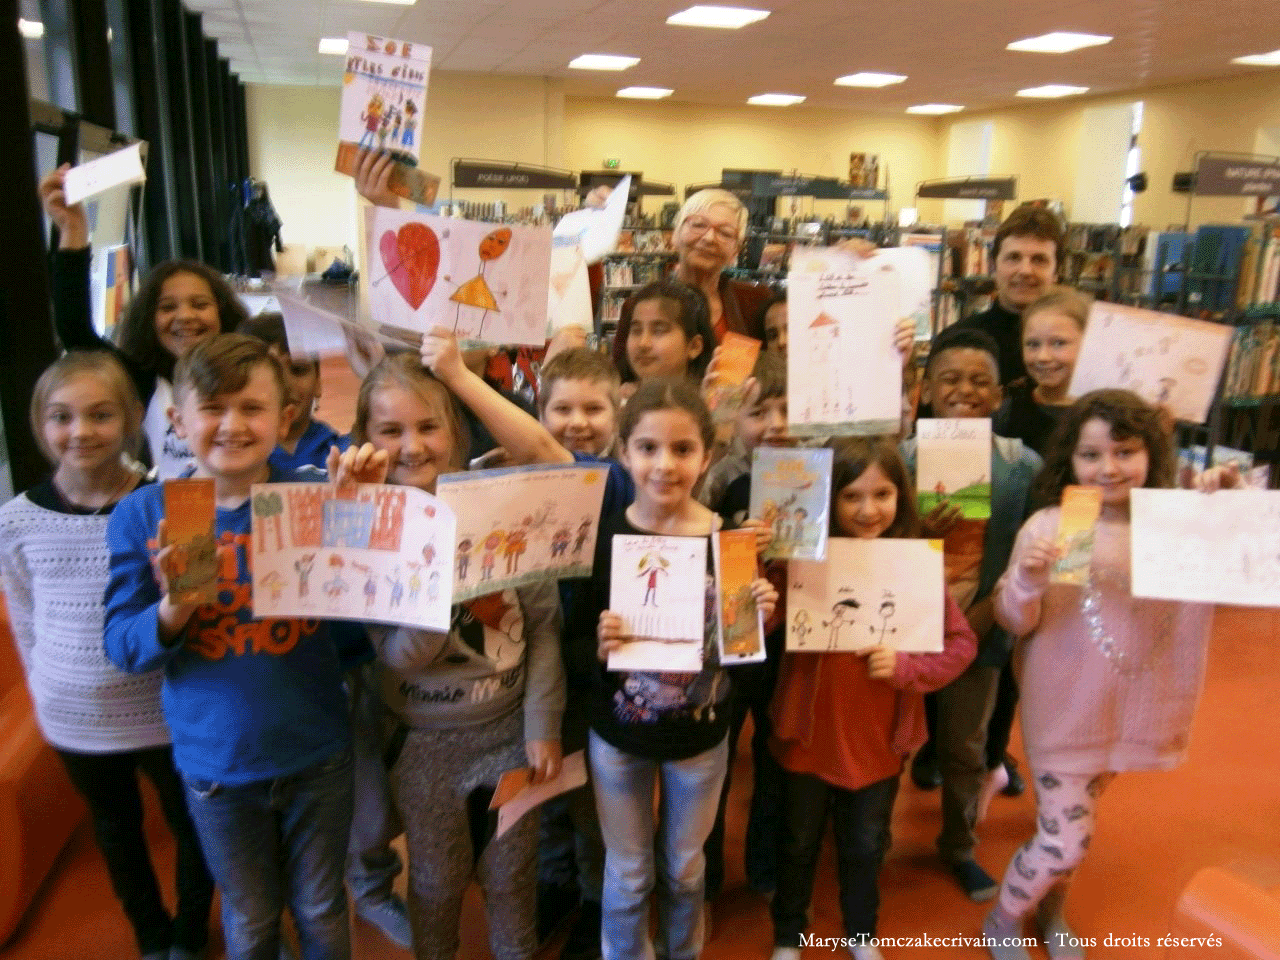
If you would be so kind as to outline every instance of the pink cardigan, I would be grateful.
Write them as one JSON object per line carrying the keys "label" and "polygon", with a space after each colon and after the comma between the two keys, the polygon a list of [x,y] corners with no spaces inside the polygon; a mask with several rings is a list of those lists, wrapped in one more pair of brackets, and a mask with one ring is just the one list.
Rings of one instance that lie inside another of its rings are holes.
{"label": "pink cardigan", "polygon": [[998,622],[1019,639],[1013,659],[1021,690],[1021,721],[1024,744],[1033,769],[1075,774],[1175,768],[1185,759],[1192,720],[1202,687],[1213,609],[1212,605],[1132,598],[1130,590],[1130,529],[1127,515],[1104,513],[1096,528],[1091,574],[1095,589],[1056,584],[1040,589],[1021,574],[1020,563],[1034,539],[1054,540],[1061,509],[1052,506],[1033,515],[1018,534],[1009,567],[996,588],[995,613]]}

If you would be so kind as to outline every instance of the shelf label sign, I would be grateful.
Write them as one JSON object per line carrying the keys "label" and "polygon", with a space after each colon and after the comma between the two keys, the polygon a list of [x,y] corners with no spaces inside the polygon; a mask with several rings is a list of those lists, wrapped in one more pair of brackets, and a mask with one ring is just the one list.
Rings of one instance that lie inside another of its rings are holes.
{"label": "shelf label sign", "polygon": [[1016,177],[1004,178],[975,178],[935,181],[921,183],[917,191],[918,198],[948,199],[1013,200],[1016,196]]}
{"label": "shelf label sign", "polygon": [[1200,158],[1195,178],[1195,195],[1212,196],[1267,196],[1280,195],[1280,161],[1267,162],[1260,158],[1222,157],[1206,156]]}

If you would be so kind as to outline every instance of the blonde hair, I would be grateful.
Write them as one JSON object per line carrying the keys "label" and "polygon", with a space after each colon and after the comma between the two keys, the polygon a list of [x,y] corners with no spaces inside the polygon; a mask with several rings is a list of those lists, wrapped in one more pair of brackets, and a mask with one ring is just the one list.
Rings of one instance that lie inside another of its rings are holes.
{"label": "blonde hair", "polygon": [[44,439],[43,427],[50,397],[77,376],[92,375],[100,377],[110,388],[121,408],[125,426],[123,450],[135,457],[141,448],[143,409],[134,384],[118,359],[107,351],[74,351],[66,354],[51,365],[42,373],[35,386],[30,409],[30,426],[40,450],[51,463],[57,466],[58,458]]}
{"label": "blonde hair", "polygon": [[737,219],[737,240],[740,245],[745,237],[748,217],[748,213],[742,202],[735,194],[720,188],[708,188],[696,192],[687,198],[680,210],[675,222],[675,231],[678,232],[687,218],[705,212],[711,207],[719,205],[730,207]]}
{"label": "blonde hair", "polygon": [[1071,287],[1059,285],[1050,288],[1047,292],[1024,309],[1022,317],[1022,326],[1024,330],[1028,320],[1036,313],[1051,310],[1062,313],[1072,319],[1083,332],[1086,326],[1089,312],[1093,303],[1093,298]]}
{"label": "blonde hair", "polygon": [[453,440],[450,462],[451,471],[465,470],[469,459],[470,433],[458,402],[451,392],[430,371],[423,367],[417,354],[405,352],[386,355],[368,374],[361,385],[357,400],[356,413],[351,435],[352,444],[357,446],[369,441],[369,422],[371,417],[374,394],[379,390],[391,387],[399,387],[409,391],[439,413],[448,424]]}

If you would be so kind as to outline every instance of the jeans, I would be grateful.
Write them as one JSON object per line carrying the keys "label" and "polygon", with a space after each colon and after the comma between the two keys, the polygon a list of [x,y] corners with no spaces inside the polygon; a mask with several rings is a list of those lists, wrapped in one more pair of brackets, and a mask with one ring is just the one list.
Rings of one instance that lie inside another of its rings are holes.
{"label": "jeans", "polygon": [[1010,662],[1006,662],[1001,671],[994,709],[989,723],[986,744],[986,761],[988,770],[994,770],[1004,762],[1017,709],[1019,691]]}
{"label": "jeans", "polygon": [[988,725],[995,702],[1000,669],[972,664],[962,674],[936,693],[937,723],[935,746],[942,783],[942,828],[937,843],[942,859],[950,865],[972,859],[977,839],[975,830],[979,797],[987,775],[986,750]]}
{"label": "jeans", "polygon": [[[548,800],[543,806],[540,826],[538,872],[538,884],[565,888],[576,884],[583,898],[598,904],[601,900],[604,848],[592,785],[589,781],[585,786]],[[586,696],[575,697],[571,694],[567,700],[562,726],[562,745],[566,754],[586,743],[589,728],[585,707]]]}
{"label": "jeans", "polygon": [[386,900],[391,894],[394,880],[402,868],[400,857],[391,846],[392,841],[404,831],[392,800],[389,779],[382,755],[382,717],[384,710],[380,685],[380,664],[372,662],[346,672],[346,682],[351,712],[354,772],[353,813],[347,859],[347,879],[353,900],[373,904]]}
{"label": "jeans", "polygon": [[[140,954],[164,952],[174,945],[199,954],[207,942],[213,883],[184,800],[182,783],[174,768],[171,747],[163,746],[118,753],[90,754],[57,751],[75,788],[85,798],[92,820],[96,842],[106,862],[111,884],[131,925]],[[144,810],[137,777],[139,770],[151,779],[176,845],[177,914],[172,919],[164,905],[145,840],[143,828]]]}
{"label": "jeans", "polygon": [[819,852],[829,809],[832,813],[841,904],[846,936],[852,939],[875,936],[879,902],[878,875],[890,843],[890,820],[900,778],[894,776],[853,791],[832,786],[816,776],[787,772],[785,776],[783,825],[777,887],[772,908],[776,946],[801,947],[800,938],[806,928]]}
{"label": "jeans", "polygon": [[[728,759],[727,738],[714,748],[685,760],[660,762],[637,757],[615,749],[592,731],[589,742],[591,774],[596,788],[596,803],[606,850],[602,907],[602,952],[604,960],[655,960],[655,946],[649,936],[648,896],[658,884],[657,954],[669,960],[695,960],[703,945],[703,907],[705,860],[702,848],[713,826]],[[659,834],[655,853],[653,806],[654,784],[660,781]]]}
{"label": "jeans", "polygon": [[212,873],[221,892],[227,960],[278,960],[281,912],[287,905],[294,917],[304,960],[351,960],[347,903],[343,875],[352,814],[353,766],[351,749],[344,749],[321,762],[288,776],[233,787],[186,777],[188,804]]}

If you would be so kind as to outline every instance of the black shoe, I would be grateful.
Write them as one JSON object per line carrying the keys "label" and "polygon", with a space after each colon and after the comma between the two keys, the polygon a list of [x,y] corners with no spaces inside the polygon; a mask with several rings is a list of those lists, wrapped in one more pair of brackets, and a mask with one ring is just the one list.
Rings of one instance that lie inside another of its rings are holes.
{"label": "black shoe", "polygon": [[926,747],[918,751],[911,765],[911,779],[919,789],[926,791],[938,788],[941,784],[941,776],[938,766],[936,756],[933,751]]}
{"label": "black shoe", "polygon": [[968,897],[975,902],[982,902],[994,899],[999,891],[999,886],[994,879],[987,874],[985,870],[972,859],[967,859],[951,865],[951,872]]}
{"label": "black shoe", "polygon": [[576,885],[559,885],[540,882],[537,889],[536,904],[537,925],[536,923],[537,938],[540,946],[546,943],[564,924],[577,906],[579,901],[579,892]]}
{"label": "black shoe", "polygon": [[602,923],[601,904],[584,898],[581,902],[579,913],[568,935],[560,960],[598,960],[601,956],[601,929]]}
{"label": "black shoe", "polygon": [[1008,777],[1008,783],[1001,791],[1001,796],[1014,797],[1020,796],[1025,792],[1026,786],[1025,781],[1018,771],[1017,762],[1006,756],[1004,764]]}

